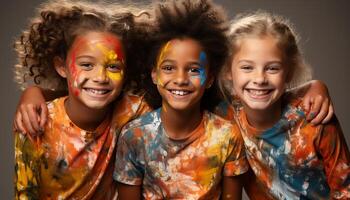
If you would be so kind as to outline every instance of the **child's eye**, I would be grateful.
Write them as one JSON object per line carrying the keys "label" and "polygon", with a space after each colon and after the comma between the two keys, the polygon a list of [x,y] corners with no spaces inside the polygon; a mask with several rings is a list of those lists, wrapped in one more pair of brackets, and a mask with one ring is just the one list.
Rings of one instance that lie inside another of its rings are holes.
{"label": "child's eye", "polygon": [[174,68],[174,66],[170,65],[163,65],[161,68],[161,70],[167,72],[171,72]]}
{"label": "child's eye", "polygon": [[248,65],[244,65],[239,68],[245,72],[249,72],[253,70],[253,66]]}
{"label": "child's eye", "polygon": [[280,68],[280,66],[267,66],[266,69],[267,72],[275,74],[273,73],[275,73],[279,72]]}
{"label": "child's eye", "polygon": [[82,62],[84,63],[79,63],[79,66],[85,70],[91,70],[93,68],[93,64],[88,62]]}
{"label": "child's eye", "polygon": [[108,71],[114,72],[118,72],[122,70],[122,68],[120,64],[108,64],[106,67]]}
{"label": "child's eye", "polygon": [[197,75],[198,74],[200,74],[200,69],[198,68],[190,68],[189,71],[189,73]]}

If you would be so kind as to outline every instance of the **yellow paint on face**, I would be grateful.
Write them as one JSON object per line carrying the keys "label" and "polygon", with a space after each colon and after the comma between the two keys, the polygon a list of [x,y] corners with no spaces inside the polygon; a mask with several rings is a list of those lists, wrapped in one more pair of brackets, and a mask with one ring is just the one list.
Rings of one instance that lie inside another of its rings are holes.
{"label": "yellow paint on face", "polygon": [[111,80],[115,81],[119,81],[123,79],[123,71],[117,72],[113,72],[107,71],[107,75]]}
{"label": "yellow paint on face", "polygon": [[159,72],[161,63],[163,62],[165,55],[169,48],[171,44],[171,41],[168,41],[163,47],[161,50],[157,60],[156,66],[157,70],[157,84],[161,86],[163,86],[163,84],[160,78]]}
{"label": "yellow paint on face", "polygon": [[118,59],[118,56],[114,51],[107,48],[103,45],[99,43],[95,45],[97,46],[96,47],[105,55],[105,63],[107,64],[116,63]]}
{"label": "yellow paint on face", "polygon": [[[105,56],[105,60],[104,61],[105,65],[113,64],[118,62],[118,56],[114,51],[107,48],[102,44],[98,43],[96,46],[104,55]],[[119,72],[113,72],[106,70],[106,74],[108,78],[114,81],[119,81],[123,79],[124,74],[122,70]],[[101,74],[104,73],[104,68],[101,68],[99,71],[99,75],[103,75]],[[122,60],[121,62],[123,63],[124,61]]]}
{"label": "yellow paint on face", "polygon": [[104,74],[104,68],[102,67],[100,67],[98,72],[98,76],[103,76]]}

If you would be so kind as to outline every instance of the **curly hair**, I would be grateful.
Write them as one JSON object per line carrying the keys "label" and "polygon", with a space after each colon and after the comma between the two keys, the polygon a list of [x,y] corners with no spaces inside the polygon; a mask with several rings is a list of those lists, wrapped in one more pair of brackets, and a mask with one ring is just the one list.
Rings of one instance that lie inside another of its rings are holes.
{"label": "curly hair", "polygon": [[[154,108],[161,107],[161,97],[158,92],[156,87],[153,83],[149,74],[153,67],[156,66],[156,61],[160,50],[163,45],[170,40],[188,38],[192,39],[200,43],[208,57],[209,72],[215,78],[217,77],[228,55],[228,48],[229,50],[227,35],[228,27],[226,20],[225,12],[219,7],[208,0],[189,1],[185,0],[166,1],[155,6],[155,12],[157,32],[154,34],[153,43],[154,44],[150,52],[147,76],[144,81],[146,93],[145,100]],[[201,101],[201,107],[210,110],[220,102],[221,96],[219,91],[217,82],[214,81],[213,85],[205,91]]]}
{"label": "curly hair", "polygon": [[290,80],[287,84],[287,90],[300,85],[311,79],[311,69],[309,65],[307,65],[303,58],[302,53],[298,45],[299,38],[292,24],[286,19],[281,16],[259,10],[254,12],[238,15],[231,23],[229,37],[231,45],[231,50],[230,55],[219,79],[220,88],[226,99],[232,102],[232,82],[225,79],[224,73],[228,73],[231,69],[231,65],[233,57],[240,48],[240,43],[242,39],[249,37],[257,37],[272,36],[278,40],[278,47],[283,53],[285,62],[290,70]]}
{"label": "curly hair", "polygon": [[137,40],[144,31],[152,29],[139,28],[139,25],[143,27],[147,24],[147,20],[137,20],[138,16],[134,14],[147,7],[138,5],[92,3],[77,1],[55,0],[41,5],[38,10],[36,17],[33,18],[28,29],[22,32],[22,34],[15,43],[15,49],[18,54],[18,59],[19,63],[15,66],[15,81],[20,85],[23,90],[27,85],[33,83],[45,88],[53,90],[67,90],[67,85],[66,80],[59,76],[54,67],[53,62],[53,57],[58,56],[65,59],[68,51],[77,36],[87,31],[93,31],[110,32],[120,37],[123,44],[126,56],[126,73],[125,88],[135,87],[134,81],[130,80],[138,69],[136,67],[137,63],[128,58],[129,56],[135,59],[140,51],[136,48],[137,44],[130,44],[134,36]]}

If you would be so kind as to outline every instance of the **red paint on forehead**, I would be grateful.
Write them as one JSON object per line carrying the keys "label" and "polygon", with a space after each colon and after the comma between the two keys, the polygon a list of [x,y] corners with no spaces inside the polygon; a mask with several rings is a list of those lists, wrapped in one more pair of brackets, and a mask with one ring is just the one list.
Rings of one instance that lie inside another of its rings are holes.
{"label": "red paint on forehead", "polygon": [[76,53],[81,47],[83,43],[87,43],[88,42],[86,38],[82,37],[77,37],[73,43],[73,44],[70,51],[68,52],[69,54],[67,55],[68,57],[70,53],[70,63],[68,63],[68,65],[70,69],[72,76],[73,80],[76,80],[77,76],[77,67],[75,66],[76,60]]}
{"label": "red paint on forehead", "polygon": [[[123,49],[123,45],[120,39],[116,36],[110,33],[106,33],[102,32],[103,33],[97,32],[97,34],[102,34],[99,36],[98,43],[103,43],[107,46],[111,46],[113,47],[112,50],[118,55],[118,59],[123,60],[125,60],[125,57]],[[75,55],[75,52],[81,49],[81,45],[82,47],[84,43],[86,44],[90,42],[86,37],[82,36],[78,36],[75,40],[71,48],[70,52]]]}
{"label": "red paint on forehead", "polygon": [[120,59],[123,60],[125,59],[124,55],[122,42],[117,37],[113,35],[109,34],[107,36],[107,33],[104,37],[106,43],[109,44],[113,44],[114,48],[113,49]]}

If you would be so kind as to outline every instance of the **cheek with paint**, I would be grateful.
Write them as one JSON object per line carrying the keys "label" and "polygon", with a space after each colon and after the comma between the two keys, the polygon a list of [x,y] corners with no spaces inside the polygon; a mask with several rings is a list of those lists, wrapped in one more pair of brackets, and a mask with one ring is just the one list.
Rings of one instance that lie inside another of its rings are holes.
{"label": "cheek with paint", "polygon": [[67,63],[67,65],[69,69],[69,75],[68,84],[67,82],[70,91],[72,91],[75,96],[77,96],[81,93],[80,92],[79,88],[84,81],[85,81],[83,77],[80,77],[81,71],[77,65],[76,67],[76,52],[80,50],[82,45],[84,45],[87,41],[84,39],[77,39],[77,40],[71,50],[69,57],[69,63]]}
{"label": "cheek with paint", "polygon": [[[118,61],[118,54],[114,51],[109,49],[101,44],[97,44],[96,47],[104,54],[105,58],[104,63],[106,63],[106,66],[117,63]],[[123,75],[124,75],[122,68],[120,71],[116,72],[112,72],[108,70],[106,72],[107,77],[111,80],[114,81],[120,81],[123,79]],[[123,63],[124,63],[123,59],[119,61]]]}
{"label": "cheek with paint", "polygon": [[123,78],[123,70],[119,71],[121,72],[113,72],[107,71],[107,76],[110,80],[115,81],[121,81]]}
{"label": "cheek with paint", "polygon": [[77,96],[80,94],[80,90],[79,90],[81,86],[85,80],[85,78],[81,75],[81,71],[75,64],[75,57],[74,52],[71,57],[71,63],[69,64],[69,68],[70,78],[68,82],[68,86],[73,93],[73,94]]}
{"label": "cheek with paint", "polygon": [[161,71],[160,67],[164,59],[165,55],[168,51],[171,45],[171,41],[167,42],[161,50],[159,56],[158,56],[156,64],[157,74],[156,81],[157,79],[157,85],[161,86],[162,87],[164,86],[163,82],[160,77],[160,71]]}
{"label": "cheek with paint", "polygon": [[206,72],[205,67],[207,63],[206,54],[203,52],[201,52],[199,57],[199,61],[200,67],[198,70],[199,70],[199,75],[193,76],[192,76],[191,80],[194,81],[200,81],[200,85],[203,86],[205,83],[207,79],[207,75]]}

